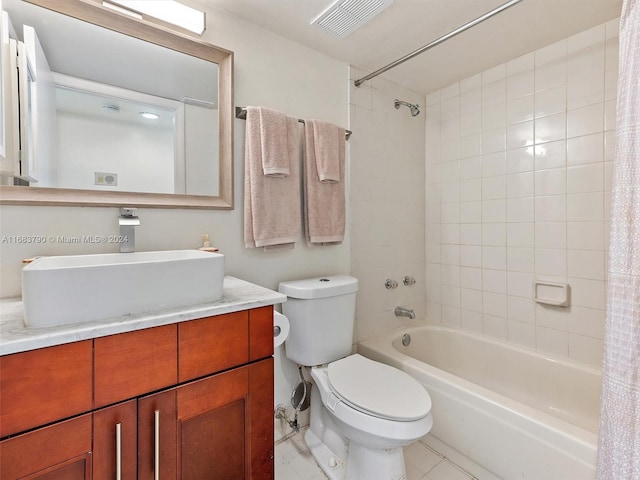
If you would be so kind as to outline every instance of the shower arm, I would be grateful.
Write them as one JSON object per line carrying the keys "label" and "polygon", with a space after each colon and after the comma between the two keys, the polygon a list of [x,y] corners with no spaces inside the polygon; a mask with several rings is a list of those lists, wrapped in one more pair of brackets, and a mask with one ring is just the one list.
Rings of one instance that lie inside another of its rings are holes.
{"label": "shower arm", "polygon": [[522,1],[523,0],[510,0],[504,4],[467,23],[448,33],[428,44],[385,66],[361,78],[354,81],[354,85],[358,87],[363,83],[391,69],[440,44],[497,14]]}

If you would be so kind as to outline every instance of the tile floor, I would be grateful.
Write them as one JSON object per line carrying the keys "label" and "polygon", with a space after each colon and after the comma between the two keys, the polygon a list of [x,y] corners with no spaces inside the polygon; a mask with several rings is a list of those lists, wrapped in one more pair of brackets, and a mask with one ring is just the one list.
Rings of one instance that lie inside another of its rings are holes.
{"label": "tile floor", "polygon": [[[478,480],[431,447],[420,441],[408,446],[405,450],[405,458],[407,470],[407,480]],[[277,444],[275,451],[275,480],[327,480],[327,478],[317,465],[306,447],[303,438],[306,428],[298,433]]]}

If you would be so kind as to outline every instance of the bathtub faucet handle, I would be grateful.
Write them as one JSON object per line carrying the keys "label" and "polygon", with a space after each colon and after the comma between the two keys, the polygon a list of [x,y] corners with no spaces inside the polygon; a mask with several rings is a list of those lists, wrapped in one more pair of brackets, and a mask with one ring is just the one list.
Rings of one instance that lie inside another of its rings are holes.
{"label": "bathtub faucet handle", "polygon": [[403,284],[406,286],[410,286],[415,284],[416,283],[416,279],[413,277],[406,275],[403,278]]}
{"label": "bathtub faucet handle", "polygon": [[388,289],[393,289],[398,287],[398,285],[397,281],[390,279],[386,279],[385,283],[385,287]]}
{"label": "bathtub faucet handle", "polygon": [[394,312],[396,316],[400,317],[404,316],[409,318],[411,319],[415,319],[415,315],[414,310],[405,308],[400,306],[397,306]]}

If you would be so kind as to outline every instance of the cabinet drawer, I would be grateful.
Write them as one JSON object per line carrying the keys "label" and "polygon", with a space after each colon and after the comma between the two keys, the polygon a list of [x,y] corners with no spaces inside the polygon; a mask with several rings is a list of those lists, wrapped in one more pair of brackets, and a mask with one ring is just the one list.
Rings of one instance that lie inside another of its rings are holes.
{"label": "cabinet drawer", "polygon": [[0,357],[0,436],[3,437],[91,410],[92,406],[92,340],[78,342],[8,355]]}
{"label": "cabinet drawer", "polygon": [[179,363],[179,381],[181,382],[193,379],[240,365],[249,362],[249,314],[246,310],[182,323],[178,325]]}
{"label": "cabinet drawer", "polygon": [[26,477],[30,478],[62,478],[70,480],[81,479],[89,479],[91,471],[92,429],[91,413],[76,418],[58,423],[21,435],[0,442],[0,477],[4,480],[13,480]]}
{"label": "cabinet drawer", "polygon": [[156,390],[176,384],[177,380],[177,325],[169,325],[94,339],[94,374],[95,378],[94,399],[96,408],[111,404]]}

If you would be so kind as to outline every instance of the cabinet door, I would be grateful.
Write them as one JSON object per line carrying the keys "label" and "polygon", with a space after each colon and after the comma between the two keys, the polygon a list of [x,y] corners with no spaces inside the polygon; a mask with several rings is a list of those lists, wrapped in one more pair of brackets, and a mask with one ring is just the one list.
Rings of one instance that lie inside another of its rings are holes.
{"label": "cabinet door", "polygon": [[187,384],[177,389],[178,427],[178,478],[185,480],[273,480],[273,358],[268,359]]}
{"label": "cabinet door", "polygon": [[89,480],[91,476],[91,446],[92,424],[91,413],[73,419],[55,424],[21,435],[0,442],[0,479],[7,480],[25,479],[34,480]]}
{"label": "cabinet door", "polygon": [[138,399],[138,480],[152,480],[159,477],[163,480],[176,479],[177,475],[177,468],[176,463],[177,451],[176,389],[172,389]]}
{"label": "cabinet door", "polygon": [[179,478],[185,480],[244,480],[249,478],[249,466],[247,460],[248,443],[246,434],[249,415],[248,391],[249,387],[249,369],[245,366],[190,383],[178,388],[178,464]]}
{"label": "cabinet door", "polygon": [[136,480],[137,470],[137,400],[133,400],[94,412],[93,421],[94,436],[93,441],[93,480],[112,480],[116,479],[129,480]]}

